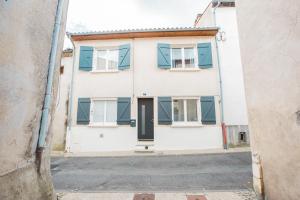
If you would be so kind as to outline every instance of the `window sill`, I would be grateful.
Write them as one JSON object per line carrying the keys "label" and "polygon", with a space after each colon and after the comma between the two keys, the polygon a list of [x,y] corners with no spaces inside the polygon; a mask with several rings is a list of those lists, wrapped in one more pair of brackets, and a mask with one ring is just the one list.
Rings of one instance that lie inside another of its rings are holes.
{"label": "window sill", "polygon": [[170,126],[176,128],[180,128],[183,127],[181,128],[190,127],[203,127],[204,125],[200,123],[176,123],[172,122],[174,123]]}
{"label": "window sill", "polygon": [[201,71],[201,69],[197,67],[193,68],[171,68],[170,71],[173,72],[190,72]]}
{"label": "window sill", "polygon": [[116,128],[119,126],[116,124],[102,124],[92,123],[87,126],[94,128],[92,127],[96,128],[99,127],[99,128],[103,127],[101,128]]}
{"label": "window sill", "polygon": [[117,73],[120,71],[118,70],[95,70],[91,71],[91,73]]}

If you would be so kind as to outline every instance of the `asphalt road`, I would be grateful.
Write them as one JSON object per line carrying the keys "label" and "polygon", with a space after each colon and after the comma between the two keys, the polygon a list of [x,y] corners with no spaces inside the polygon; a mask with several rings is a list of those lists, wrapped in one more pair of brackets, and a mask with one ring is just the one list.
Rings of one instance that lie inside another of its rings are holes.
{"label": "asphalt road", "polygon": [[57,191],[75,191],[90,192],[129,191],[134,192],[138,191],[142,192],[147,191],[185,191],[187,192],[209,190],[240,190],[252,188],[251,156],[249,152],[241,153],[214,154],[196,155],[170,156],[149,156],[127,157],[78,157],[68,158],[60,157],[52,158],[51,169],[53,177],[54,186]]}

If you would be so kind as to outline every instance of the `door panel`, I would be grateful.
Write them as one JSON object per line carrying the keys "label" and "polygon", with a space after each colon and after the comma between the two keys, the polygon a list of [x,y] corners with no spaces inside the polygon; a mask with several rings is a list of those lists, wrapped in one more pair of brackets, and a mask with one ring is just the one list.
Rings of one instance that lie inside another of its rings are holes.
{"label": "door panel", "polygon": [[148,140],[153,141],[154,137],[154,122],[153,115],[154,117],[153,110],[153,99],[149,98],[141,98],[139,99],[138,100],[138,139],[141,140]]}

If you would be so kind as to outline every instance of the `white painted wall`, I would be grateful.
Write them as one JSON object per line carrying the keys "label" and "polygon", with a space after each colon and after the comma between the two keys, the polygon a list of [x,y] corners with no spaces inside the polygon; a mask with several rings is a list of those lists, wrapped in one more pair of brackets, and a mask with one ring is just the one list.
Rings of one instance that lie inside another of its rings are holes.
{"label": "white painted wall", "polygon": [[[128,125],[108,128],[92,127],[76,124],[77,106],[78,97],[131,97],[133,101],[131,105],[131,119],[137,119],[137,97],[144,97],[143,93],[147,93],[146,97],[154,97],[154,150],[176,150],[203,149],[222,148],[222,136],[220,122],[220,108],[219,101],[220,97],[216,50],[213,37],[171,37],[169,38],[148,38],[128,40],[80,41],[75,43],[76,47],[76,55],[79,55],[79,45],[99,47],[104,46],[118,46],[122,44],[131,43],[131,66],[129,70],[121,71],[113,73],[98,73],[79,71],[78,69],[79,57],[76,58],[74,80],[74,87],[72,121],[72,125],[68,143],[71,152],[123,151],[135,150],[137,143],[137,127],[131,127]],[[175,127],[171,125],[157,125],[157,96],[175,96],[186,97],[215,96],[217,123],[216,125],[207,125],[195,127]],[[211,42],[214,67],[210,69],[182,72],[167,70],[162,70],[157,67],[157,43],[184,44],[196,44],[200,42]]]}
{"label": "white painted wall", "polygon": [[222,40],[218,42],[219,47],[222,82],[223,86],[224,115],[224,120],[226,125],[248,125],[247,109],[246,105],[244,84],[242,67],[240,51],[239,42],[239,38],[237,26],[236,13],[236,7],[221,7],[216,9],[216,23],[219,28],[220,26],[220,31],[225,38],[224,42]]}
{"label": "white painted wall", "polygon": [[[239,39],[236,15],[236,7],[217,7],[215,13],[216,11],[216,26],[220,28],[218,36],[218,41],[220,61],[222,81],[223,95],[224,117],[224,121],[226,125],[248,125],[247,109],[246,105],[244,83],[240,52]],[[213,12],[214,8],[212,8],[210,3],[210,5],[203,14],[202,17],[196,25],[198,27],[214,26],[214,17]],[[221,34],[225,40],[220,40]]]}

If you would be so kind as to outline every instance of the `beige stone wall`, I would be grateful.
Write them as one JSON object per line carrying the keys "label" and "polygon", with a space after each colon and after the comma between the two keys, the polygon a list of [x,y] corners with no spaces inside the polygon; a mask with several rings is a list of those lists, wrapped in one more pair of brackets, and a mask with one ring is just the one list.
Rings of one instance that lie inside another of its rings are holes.
{"label": "beige stone wall", "polygon": [[249,122],[251,134],[251,144],[254,157],[255,180],[255,188],[259,190],[259,166],[255,165],[261,159],[262,172],[265,192],[268,200],[295,200],[300,199],[300,120],[299,112],[300,108],[300,58],[299,54],[300,50],[300,2],[297,0],[282,0],[272,1],[250,0],[239,0],[237,4],[238,18],[242,59],[244,70],[246,97],[249,115]]}
{"label": "beige stone wall", "polygon": [[[57,1],[50,1],[30,0],[22,2],[21,1],[0,1],[0,111],[0,200],[13,199],[53,199],[53,191],[50,175],[49,154],[49,148],[46,148],[43,158],[41,173],[37,173],[35,161],[35,154],[37,143],[42,110],[47,79],[49,59],[50,52],[57,5]],[[62,50],[65,23],[68,0],[65,0],[63,18],[61,25],[60,42],[58,46],[58,52]],[[56,78],[53,90],[54,99],[55,98],[57,82]],[[51,137],[48,137],[47,144],[49,146]],[[60,55],[56,59],[59,64]]]}
{"label": "beige stone wall", "polygon": [[53,135],[52,142],[52,150],[55,151],[64,151],[65,149],[66,130],[67,128],[67,120],[68,108],[70,91],[72,74],[73,64],[73,59],[72,55],[68,55],[70,56],[64,56],[61,60],[61,65],[59,65],[63,67],[63,72],[59,76],[58,94],[57,95],[55,112],[53,118],[52,127],[51,131]]}

